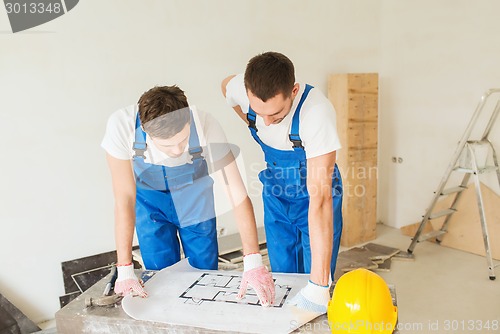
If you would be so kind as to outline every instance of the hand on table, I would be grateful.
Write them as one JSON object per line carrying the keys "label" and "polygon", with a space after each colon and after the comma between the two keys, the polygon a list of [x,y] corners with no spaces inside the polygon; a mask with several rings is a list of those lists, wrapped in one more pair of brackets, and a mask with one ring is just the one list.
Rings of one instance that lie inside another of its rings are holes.
{"label": "hand on table", "polygon": [[241,299],[245,296],[248,286],[252,287],[255,291],[262,305],[266,307],[270,306],[274,303],[275,297],[275,290],[274,281],[271,274],[268,270],[262,263],[262,255],[258,254],[249,254],[244,257],[244,272],[243,274],[239,292],[237,298]]}
{"label": "hand on table", "polygon": [[148,295],[141,281],[136,276],[134,271],[133,264],[127,265],[118,265],[117,268],[118,272],[118,276],[114,286],[114,290],[116,294],[121,294],[125,296],[130,293],[134,296],[139,296],[143,298],[147,297]]}
{"label": "hand on table", "polygon": [[313,312],[322,314],[326,313],[329,300],[330,300],[329,286],[324,286],[318,285],[309,280],[308,284],[300,290],[298,294],[287,303],[294,305],[302,309]]}

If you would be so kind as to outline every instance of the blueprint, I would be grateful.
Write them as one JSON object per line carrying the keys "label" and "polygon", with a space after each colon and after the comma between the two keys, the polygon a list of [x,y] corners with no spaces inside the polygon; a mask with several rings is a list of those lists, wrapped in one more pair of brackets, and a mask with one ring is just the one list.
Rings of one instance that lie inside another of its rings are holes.
{"label": "blueprint", "polygon": [[[239,291],[241,280],[241,276],[224,274],[207,273],[203,273],[189,288],[180,295],[180,298],[185,299],[185,303],[196,304],[200,304],[204,302],[218,302],[235,303],[258,306],[261,306],[260,302],[256,293],[252,288],[248,289],[244,299],[238,300],[236,297]],[[275,285],[275,290],[276,296],[274,306],[279,308],[283,307],[288,296],[292,288],[289,286]]]}
{"label": "blueprint", "polygon": [[145,298],[126,296],[121,303],[125,312],[131,317],[138,320],[160,322],[178,326],[183,330],[186,326],[211,330],[217,330],[246,333],[288,333],[294,331],[300,326],[316,318],[319,314],[302,310],[287,303],[307,282],[310,276],[303,274],[272,274],[275,282],[276,299],[273,307],[265,307],[261,306],[254,290],[249,287],[245,297],[240,300],[236,298],[241,282],[241,272],[233,271],[221,271],[199,270],[190,266],[187,259],[160,271],[144,284],[149,296]]}

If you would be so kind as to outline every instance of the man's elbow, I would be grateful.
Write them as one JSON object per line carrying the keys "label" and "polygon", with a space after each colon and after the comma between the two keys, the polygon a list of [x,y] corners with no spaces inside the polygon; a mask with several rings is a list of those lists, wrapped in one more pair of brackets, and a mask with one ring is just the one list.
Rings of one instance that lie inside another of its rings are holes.
{"label": "man's elbow", "polygon": [[227,85],[231,79],[235,77],[235,75],[231,75],[227,77],[221,82],[221,90],[224,97],[226,97],[227,87]]}
{"label": "man's elbow", "polygon": [[332,204],[332,195],[331,191],[327,191],[329,192],[323,192],[316,194],[311,194],[310,197],[309,210],[316,211],[323,211],[324,208],[331,208]]}
{"label": "man's elbow", "polygon": [[128,195],[124,195],[115,197],[115,201],[114,204],[115,210],[121,211],[126,210],[134,209],[135,207],[135,194],[130,194]]}

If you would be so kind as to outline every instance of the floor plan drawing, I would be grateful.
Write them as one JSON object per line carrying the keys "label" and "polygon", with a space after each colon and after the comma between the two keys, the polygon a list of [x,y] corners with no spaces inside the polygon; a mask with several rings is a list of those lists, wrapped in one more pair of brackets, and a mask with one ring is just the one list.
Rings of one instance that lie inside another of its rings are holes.
{"label": "floor plan drawing", "polygon": [[[184,299],[184,303],[189,304],[199,305],[205,302],[217,302],[234,303],[252,305],[261,305],[256,293],[250,286],[248,289],[246,295],[243,299],[239,300],[236,297],[240,288],[241,276],[209,273],[204,273],[194,282],[178,297]],[[273,307],[282,308],[292,288],[286,285],[281,285],[275,284],[275,289],[276,297]]]}
{"label": "floor plan drawing", "polygon": [[237,296],[241,283],[242,271],[224,270],[202,270],[194,268],[190,265],[188,259],[183,259],[177,263],[159,271],[145,283],[145,287],[148,292],[148,298],[134,298],[129,294],[122,301],[122,307],[126,314],[135,320],[158,322],[170,325],[194,327],[192,332],[218,331],[227,332],[272,334],[279,333],[290,333],[320,315],[319,313],[306,311],[288,303],[307,283],[309,278],[309,274],[272,273],[276,292],[274,307],[262,307],[254,290],[248,287],[245,298],[238,300]]}

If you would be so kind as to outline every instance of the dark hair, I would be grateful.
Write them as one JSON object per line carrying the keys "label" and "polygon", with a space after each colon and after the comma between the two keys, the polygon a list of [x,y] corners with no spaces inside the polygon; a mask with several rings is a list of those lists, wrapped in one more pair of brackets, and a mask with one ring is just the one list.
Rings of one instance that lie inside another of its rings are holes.
{"label": "dark hair", "polygon": [[150,136],[165,139],[170,138],[180,132],[190,121],[190,113],[187,99],[183,91],[175,85],[169,86],[154,87],[143,94],[138,101],[139,109],[139,115],[141,123],[144,129]]}
{"label": "dark hair", "polygon": [[250,90],[253,94],[264,102],[280,93],[286,98],[290,97],[295,83],[294,66],[290,59],[281,53],[273,52],[266,52],[252,58],[247,65],[246,70],[244,75],[244,79],[246,90]]}

